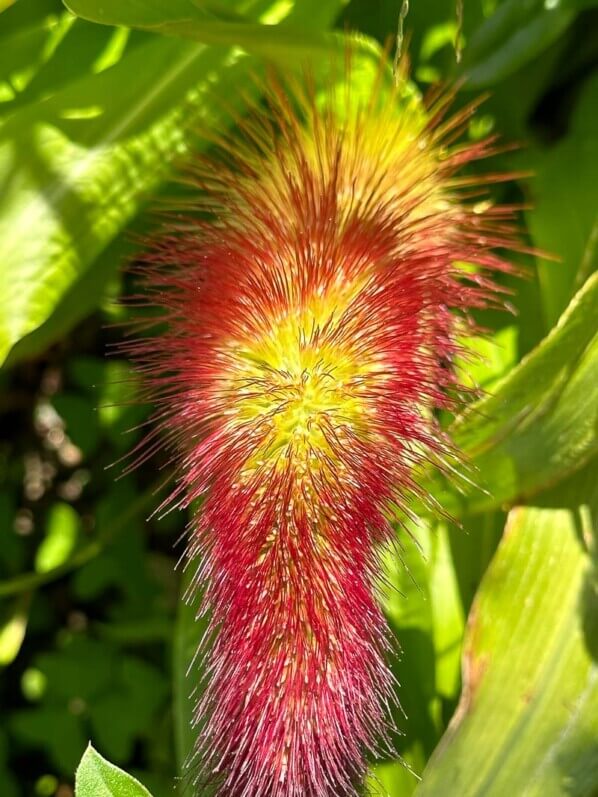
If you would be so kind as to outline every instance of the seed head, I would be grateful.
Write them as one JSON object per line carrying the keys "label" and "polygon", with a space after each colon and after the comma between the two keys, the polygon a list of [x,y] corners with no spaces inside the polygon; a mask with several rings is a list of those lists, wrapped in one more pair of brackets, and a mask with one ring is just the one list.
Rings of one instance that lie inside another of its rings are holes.
{"label": "seed head", "polygon": [[239,123],[236,132],[219,140],[214,154],[189,166],[188,177],[199,189],[190,209],[170,221],[168,230],[154,242],[141,267],[147,297],[163,311],[161,332],[128,345],[154,400],[156,428],[144,443],[146,453],[165,440],[177,462],[178,483],[172,501],[181,506],[203,499],[192,520],[188,558],[201,564],[193,584],[202,584],[215,638],[207,653],[208,684],[198,707],[203,778],[214,779],[222,797],[336,797],[354,794],[365,768],[365,755],[383,738],[392,683],[384,659],[385,622],[376,599],[377,546],[393,538],[391,507],[406,509],[411,494],[421,492],[414,473],[422,463],[441,461],[448,444],[435,419],[438,410],[453,407],[459,379],[452,365],[468,326],[468,311],[501,301],[488,272],[509,269],[494,248],[514,246],[507,209],[463,195],[472,180],[455,176],[464,165],[491,153],[493,141],[452,145],[470,111],[446,120],[446,98],[437,100],[424,115],[418,101],[374,89],[366,101],[330,94],[323,110],[315,92],[270,81],[264,102]]}

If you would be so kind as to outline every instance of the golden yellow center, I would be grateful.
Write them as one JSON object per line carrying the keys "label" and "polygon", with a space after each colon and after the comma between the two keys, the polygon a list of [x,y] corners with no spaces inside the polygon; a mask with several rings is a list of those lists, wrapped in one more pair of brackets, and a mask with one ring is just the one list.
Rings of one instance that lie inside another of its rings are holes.
{"label": "golden yellow center", "polygon": [[[362,435],[367,428],[369,407],[365,395],[369,383],[379,369],[374,363],[360,363],[352,349],[339,333],[339,326],[343,321],[338,309],[338,295],[335,305],[318,295],[309,305],[274,320],[266,333],[244,346],[235,346],[234,359],[236,366],[226,389],[232,408],[230,422],[257,433],[261,442],[244,466],[248,474],[265,463],[288,465],[290,459],[298,472],[321,467],[338,459],[335,452],[348,435]],[[346,305],[350,296],[346,290],[342,304]]]}

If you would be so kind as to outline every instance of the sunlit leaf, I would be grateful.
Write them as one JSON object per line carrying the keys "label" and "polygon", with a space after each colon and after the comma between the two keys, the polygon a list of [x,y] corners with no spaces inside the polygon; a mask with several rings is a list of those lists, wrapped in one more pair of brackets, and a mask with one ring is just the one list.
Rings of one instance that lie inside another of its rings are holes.
{"label": "sunlit leaf", "polygon": [[48,514],[45,537],[37,549],[35,560],[35,571],[40,572],[46,572],[64,563],[72,553],[75,548],[80,528],[80,518],[72,506],[62,501],[53,505]]}
{"label": "sunlit leaf", "polygon": [[424,773],[423,781],[416,792],[417,797],[434,797],[453,793],[465,797],[502,797],[507,794],[549,797],[566,794],[575,797],[591,797],[598,787],[598,759],[595,748],[598,731],[598,582],[596,570],[596,511],[598,507],[598,468],[595,462],[579,477],[556,492],[543,495],[534,506],[516,508],[510,513],[504,538],[477,596],[469,620],[464,653],[464,690],[453,722]]}
{"label": "sunlit leaf", "polygon": [[[193,100],[190,93],[208,71],[222,65],[223,57],[198,45],[181,45],[171,40],[156,39],[126,55],[117,65],[103,73],[82,78],[47,100],[17,112],[0,127],[0,175],[13,175],[0,200],[0,238],[3,254],[0,269],[0,359],[4,358],[13,345],[55,313],[68,315],[71,324],[88,312],[100,299],[103,286],[119,264],[117,260],[91,268],[105,247],[134,215],[146,193],[163,179],[173,158],[183,151],[187,126],[200,113],[201,95],[209,89],[205,81]],[[65,119],[65,113],[90,106],[90,97],[100,113],[95,118]],[[59,327],[30,347],[24,340],[24,354],[44,346],[65,329]]]}
{"label": "sunlit leaf", "polygon": [[151,797],[149,791],[133,777],[115,766],[99,755],[90,744],[82,758],[76,773],[75,797]]}
{"label": "sunlit leaf", "polygon": [[450,701],[457,698],[460,688],[460,655],[465,623],[465,614],[459,589],[457,575],[450,545],[447,525],[442,523],[437,526],[433,565],[430,580],[430,589],[433,623],[433,632],[436,666],[436,691],[439,696]]}
{"label": "sunlit leaf", "polygon": [[236,45],[263,57],[286,63],[292,58],[311,59],[316,55],[339,54],[343,52],[343,42],[338,37],[327,35],[319,30],[307,33],[304,28],[284,25],[265,25],[250,20],[232,21],[216,17],[191,0],[175,0],[171,2],[135,3],[123,3],[118,0],[108,0],[99,4],[92,0],[65,0],[67,7],[75,14],[86,20],[109,25],[122,25],[143,30],[191,39],[205,44],[227,46]]}
{"label": "sunlit leaf", "polygon": [[535,494],[581,468],[598,451],[598,337],[596,333],[596,308],[598,304],[598,278],[595,274],[578,293],[556,326],[542,343],[533,351],[507,376],[495,386],[492,393],[473,405],[453,426],[453,436],[459,448],[465,452],[475,470],[471,475],[476,485],[464,485],[465,494],[458,498],[455,493],[433,488],[447,507],[456,514],[482,511],[510,504]]}
{"label": "sunlit leaf", "polygon": [[[146,199],[169,176],[174,159],[181,158],[192,139],[191,128],[229,123],[231,107],[242,102],[246,92],[257,88],[249,73],[256,73],[261,66],[241,54],[165,37],[148,37],[135,47],[127,48],[117,64],[99,73],[83,74],[43,100],[19,109],[0,126],[0,183],[6,184],[0,200],[0,363],[18,342],[13,359],[35,354],[65,332],[100,302],[105,285],[120,264],[119,251],[103,256],[120,231],[131,221]],[[339,0],[319,2],[311,0],[290,12],[297,24],[322,31],[335,15]],[[256,2],[252,7],[256,17],[274,7],[272,2]],[[85,23],[72,26],[78,36],[88,29]],[[227,97],[227,111],[218,97]]]}
{"label": "sunlit leaf", "polygon": [[401,759],[373,764],[368,777],[368,794],[397,797],[408,797],[415,789],[426,762],[441,735],[443,703],[455,704],[460,688],[460,656],[464,625],[464,608],[459,590],[446,524],[422,522],[410,528],[411,537],[399,531],[400,551],[390,548],[383,557],[384,575],[383,606],[389,626],[395,638],[389,661],[399,685],[397,695],[402,709],[395,713],[395,722],[400,734],[394,740],[394,746]]}
{"label": "sunlit leaf", "polygon": [[25,593],[16,600],[7,610],[5,606],[0,621],[0,667],[8,666],[18,655],[24,640],[27,627],[31,597],[30,593]]}

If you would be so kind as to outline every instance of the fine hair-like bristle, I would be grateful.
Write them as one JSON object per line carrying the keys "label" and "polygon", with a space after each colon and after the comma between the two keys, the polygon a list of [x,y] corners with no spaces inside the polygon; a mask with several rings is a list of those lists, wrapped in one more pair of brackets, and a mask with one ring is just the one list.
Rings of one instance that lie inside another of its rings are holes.
{"label": "fine hair-like bristle", "polygon": [[464,334],[472,331],[468,311],[503,302],[490,273],[511,268],[495,249],[517,248],[510,208],[496,207],[471,191],[477,181],[456,175],[465,164],[491,154],[494,141],[453,144],[469,113],[447,118],[447,98],[437,98],[424,119],[421,104],[377,87],[361,102],[346,92],[321,104],[314,91],[272,79],[265,88],[266,102],[255,106],[231,134],[221,137],[211,157],[190,163],[186,181],[199,187],[193,205],[152,242],[139,267],[145,300],[161,309],[159,334],[142,336],[125,344],[155,405],[155,427],[132,459],[142,458],[162,444],[171,450],[178,478],[170,503],[181,507],[203,498],[193,518],[187,557],[199,565],[193,584],[202,586],[210,619],[205,691],[196,708],[201,728],[199,777],[213,783],[221,797],[334,797],[355,794],[370,751],[384,738],[393,686],[384,660],[385,622],[376,598],[377,546],[393,538],[390,505],[407,508],[410,496],[419,492],[413,469],[426,461],[439,462],[449,445],[435,421],[436,410],[453,407],[459,379],[452,366]]}

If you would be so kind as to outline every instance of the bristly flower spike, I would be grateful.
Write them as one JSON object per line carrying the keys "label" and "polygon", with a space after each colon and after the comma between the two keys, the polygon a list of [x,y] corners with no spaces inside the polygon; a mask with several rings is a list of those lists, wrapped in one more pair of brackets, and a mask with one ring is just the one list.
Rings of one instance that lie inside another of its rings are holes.
{"label": "bristly flower spike", "polygon": [[477,180],[456,175],[466,164],[493,153],[494,141],[452,144],[466,125],[469,110],[449,119],[447,97],[437,98],[424,121],[420,104],[377,88],[361,103],[348,92],[329,97],[322,111],[314,93],[272,79],[266,90],[266,100],[217,143],[216,153],[189,166],[188,179],[199,187],[193,208],[173,218],[142,260],[143,297],[161,310],[161,331],[126,344],[155,405],[154,428],[134,457],[144,458],[161,444],[170,448],[179,479],[170,502],[180,507],[204,499],[192,522],[187,557],[200,565],[193,584],[203,589],[210,618],[206,689],[199,705],[201,777],[213,782],[220,797],[339,797],[357,794],[367,755],[385,736],[393,684],[384,660],[385,624],[377,599],[378,546],[393,538],[391,507],[407,509],[410,495],[420,492],[415,470],[427,462],[440,463],[450,444],[434,421],[437,410],[454,407],[460,380],[452,365],[464,334],[473,329],[468,312],[504,301],[489,275],[511,268],[496,250],[517,248],[511,208],[493,206],[476,188]]}

